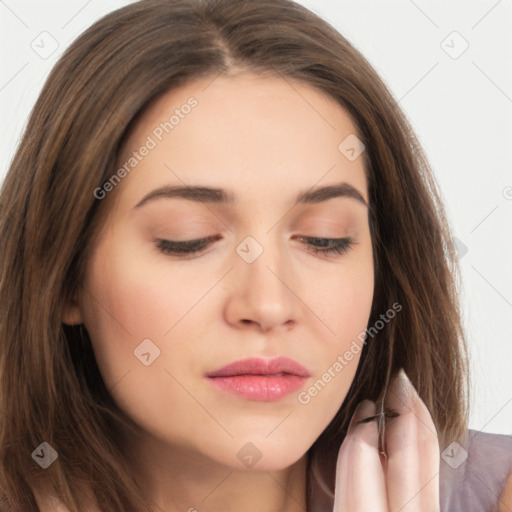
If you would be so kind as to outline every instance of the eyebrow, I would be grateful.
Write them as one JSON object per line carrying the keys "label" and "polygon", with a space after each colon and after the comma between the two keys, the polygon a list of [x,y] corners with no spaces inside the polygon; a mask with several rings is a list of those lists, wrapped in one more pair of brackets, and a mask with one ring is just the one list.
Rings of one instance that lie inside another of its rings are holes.
{"label": "eyebrow", "polygon": [[[236,205],[237,201],[232,193],[221,188],[214,188],[206,186],[173,186],[169,185],[155,189],[144,196],[133,208],[137,208],[153,200],[161,198],[180,198],[187,199],[192,201],[216,204]],[[295,200],[294,206],[305,204],[315,204],[323,202],[333,198],[341,197],[354,199],[368,207],[370,207],[360,192],[355,187],[345,182],[337,184],[314,188],[304,191],[297,196]]]}

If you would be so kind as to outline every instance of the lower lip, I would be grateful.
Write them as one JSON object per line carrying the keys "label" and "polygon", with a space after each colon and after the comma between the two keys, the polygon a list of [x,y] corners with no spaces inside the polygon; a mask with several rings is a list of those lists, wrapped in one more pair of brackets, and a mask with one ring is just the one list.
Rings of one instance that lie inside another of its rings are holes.
{"label": "lower lip", "polygon": [[307,379],[303,377],[295,375],[270,375],[266,376],[258,375],[237,375],[226,377],[209,377],[210,382],[219,389],[249,399],[259,401],[276,401],[288,395],[301,388]]}

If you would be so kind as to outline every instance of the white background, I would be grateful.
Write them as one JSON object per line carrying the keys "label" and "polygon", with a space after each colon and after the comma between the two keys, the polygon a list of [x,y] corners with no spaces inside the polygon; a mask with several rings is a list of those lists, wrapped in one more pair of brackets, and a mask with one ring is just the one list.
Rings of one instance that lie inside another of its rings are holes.
{"label": "white background", "polygon": [[[463,249],[460,255],[464,287],[461,296],[471,357],[472,389],[470,428],[498,433],[512,433],[512,99],[512,0],[453,1],[395,0],[386,2],[354,0],[299,0],[329,21],[363,53],[388,85],[412,124],[426,152],[440,185],[454,231]],[[48,73],[65,48],[84,30],[103,15],[131,2],[119,0],[86,0],[46,1],[0,0],[0,181],[4,177],[30,112]],[[45,49],[59,45],[52,55],[40,57],[32,47],[41,43],[41,37],[45,38]]]}

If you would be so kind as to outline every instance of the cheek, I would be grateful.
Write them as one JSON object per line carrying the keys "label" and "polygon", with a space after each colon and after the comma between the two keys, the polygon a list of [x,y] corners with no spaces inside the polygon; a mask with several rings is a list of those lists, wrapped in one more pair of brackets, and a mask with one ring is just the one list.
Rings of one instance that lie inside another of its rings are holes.
{"label": "cheek", "polygon": [[314,403],[324,421],[332,419],[341,405],[353,381],[361,356],[373,300],[374,280],[372,253],[369,251],[364,253],[360,252],[357,259],[351,260],[350,264],[341,265],[339,271],[331,273],[330,278],[326,278],[318,284],[313,298],[316,302],[319,317],[325,320],[321,328],[323,335],[319,336],[318,351],[322,353],[321,364],[316,368],[315,380],[298,398],[299,403],[306,405]]}
{"label": "cheek", "polygon": [[93,300],[84,305],[92,324],[97,324],[106,328],[124,331],[124,337],[129,338],[134,342],[149,337],[160,338],[168,332],[179,317],[183,315],[188,305],[197,295],[195,285],[190,276],[171,269],[165,261],[157,262],[148,257],[148,249],[134,244],[124,249],[122,243],[99,246],[90,263],[90,270],[86,280],[86,288]]}
{"label": "cheek", "polygon": [[181,309],[183,296],[172,292],[171,288],[180,284],[165,282],[157,269],[146,263],[136,246],[121,250],[122,244],[115,244],[104,241],[96,249],[90,261],[84,285],[85,291],[82,304],[85,325],[89,333],[99,367],[106,383],[111,385],[119,380],[121,376],[141,363],[134,356],[134,350],[146,339],[153,340],[157,347],[161,345],[160,340],[176,321],[175,316]]}
{"label": "cheek", "polygon": [[[86,291],[82,305],[85,325],[89,333],[98,365],[107,386],[114,386],[128,371],[132,380],[142,367],[134,352],[149,339],[160,353],[151,368],[163,365],[172,368],[174,362],[190,358],[189,338],[196,338],[203,327],[198,318],[201,307],[197,307],[207,290],[213,287],[218,278],[213,272],[184,272],[177,262],[171,263],[164,258],[153,258],[149,255],[147,242],[141,243],[123,244],[124,237],[120,235],[112,239],[106,239],[99,244],[91,257],[84,285]],[[166,351],[171,340],[173,345],[172,359]]]}
{"label": "cheek", "polygon": [[297,396],[297,401],[316,425],[317,429],[321,431],[330,423],[343,403],[357,371],[365,339],[365,334],[371,309],[373,294],[373,280],[365,278],[356,282],[344,281],[345,288],[336,288],[336,295],[331,304],[324,303],[326,323],[330,329],[329,333],[323,326],[322,331],[328,333],[318,337],[317,349],[321,356],[312,380]]}
{"label": "cheek", "polygon": [[347,332],[348,326],[366,326],[373,298],[373,288],[374,284],[371,274],[371,269],[367,269],[363,273],[356,270],[349,271],[333,283],[331,290],[332,306],[331,316],[334,320],[337,334],[343,334],[339,331]]}
{"label": "cheek", "polygon": [[325,326],[323,339],[327,341],[330,349],[340,351],[356,337],[366,329],[368,322],[373,300],[374,286],[374,272],[372,254],[369,243],[361,250],[340,263],[339,267],[331,269],[319,279],[319,275],[311,275],[308,280],[311,283],[315,283],[314,290],[310,295],[312,304],[315,304],[316,309],[312,308],[324,322]]}

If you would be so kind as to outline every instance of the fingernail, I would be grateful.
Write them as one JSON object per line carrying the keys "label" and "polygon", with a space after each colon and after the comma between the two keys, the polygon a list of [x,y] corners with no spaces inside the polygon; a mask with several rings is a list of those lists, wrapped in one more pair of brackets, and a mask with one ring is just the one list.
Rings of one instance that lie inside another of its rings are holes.
{"label": "fingernail", "polygon": [[398,379],[398,383],[399,387],[398,392],[410,398],[414,397],[418,397],[417,391],[410,380],[403,368],[400,369],[397,375]]}
{"label": "fingernail", "polygon": [[360,423],[373,416],[376,414],[376,406],[374,402],[367,399],[359,403],[354,412],[353,418],[355,423]]}

